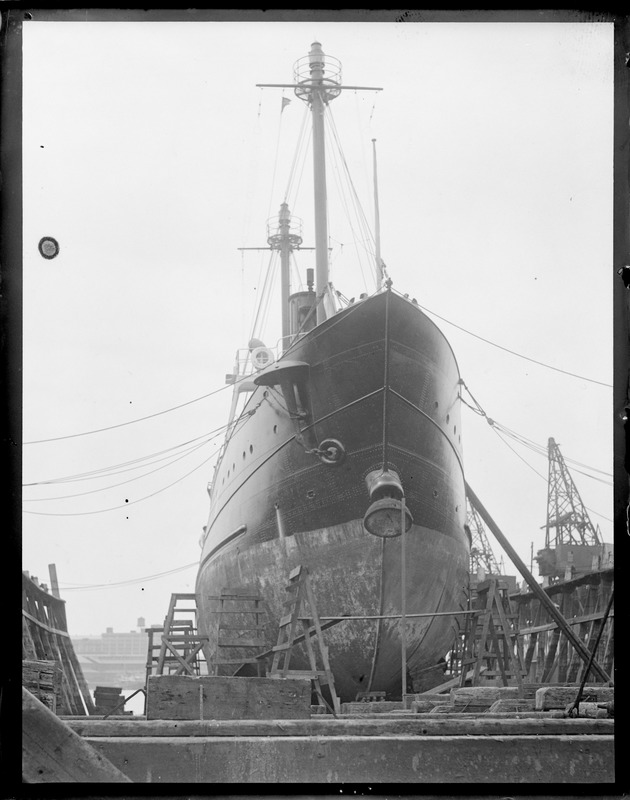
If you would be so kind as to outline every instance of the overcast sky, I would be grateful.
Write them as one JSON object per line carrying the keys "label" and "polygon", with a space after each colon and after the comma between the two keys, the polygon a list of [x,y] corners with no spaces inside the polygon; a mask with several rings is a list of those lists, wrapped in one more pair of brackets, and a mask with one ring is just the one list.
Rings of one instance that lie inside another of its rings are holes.
{"label": "overcast sky", "polygon": [[[377,138],[382,255],[397,290],[411,294],[430,312],[454,348],[462,377],[489,417],[544,448],[552,435],[575,464],[574,481],[607,542],[612,536],[612,415],[612,269],[613,25],[606,23],[57,23],[32,21],[24,24],[24,568],[48,583],[48,563],[56,563],[71,634],[133,629],[139,616],[160,625],[172,591],[194,591],[195,566],[157,579],[144,579],[198,562],[200,536],[208,514],[207,486],[221,438],[201,438],[227,423],[229,388],[197,403],[192,401],[222,387],[237,348],[247,345],[267,254],[236,249],[266,245],[266,222],[283,201],[306,106],[285,89],[292,102],[280,113],[283,89],[258,89],[255,84],[291,82],[294,62],[318,39],[327,53],[341,60],[345,84],[384,88],[381,93],[347,91],[331,104],[332,115],[366,215],[372,225],[371,139]],[[465,477],[526,562],[545,543],[546,457],[496,433],[484,418],[462,409]],[[328,160],[333,283],[348,297],[375,289],[336,195],[335,158]],[[290,209],[304,221],[304,245],[313,246],[308,153]],[[52,261],[40,257],[37,243],[46,235],[57,238],[61,253]],[[265,338],[275,344],[279,303],[275,297]],[[532,359],[582,377],[554,371],[490,345],[466,331]],[[297,257],[302,276],[315,260],[307,250]]]}

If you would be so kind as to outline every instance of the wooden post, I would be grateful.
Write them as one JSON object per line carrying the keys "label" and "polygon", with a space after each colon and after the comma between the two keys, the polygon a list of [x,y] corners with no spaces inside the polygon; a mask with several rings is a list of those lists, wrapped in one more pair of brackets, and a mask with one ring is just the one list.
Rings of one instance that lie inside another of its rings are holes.
{"label": "wooden post", "polygon": [[56,568],[56,564],[49,564],[48,566],[51,585],[51,591],[54,597],[61,599],[58,582]]}
{"label": "wooden post", "polygon": [[406,529],[405,500],[404,495],[401,500],[401,584],[402,588],[401,607],[401,640],[402,662],[402,694],[403,702],[407,691],[407,662],[406,617]]}

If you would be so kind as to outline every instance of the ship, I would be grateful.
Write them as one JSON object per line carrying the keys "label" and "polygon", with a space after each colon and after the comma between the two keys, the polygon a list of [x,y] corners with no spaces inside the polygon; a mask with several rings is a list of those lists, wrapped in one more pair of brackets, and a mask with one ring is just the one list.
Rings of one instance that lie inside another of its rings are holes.
{"label": "ship", "polygon": [[[226,379],[234,391],[226,437],[208,487],[210,510],[202,538],[196,593],[200,632],[209,636],[206,659],[216,660],[217,598],[223,587],[250,586],[265,599],[267,649],[276,644],[289,573],[297,566],[307,567],[319,617],[353,617],[326,630],[326,642],[337,693],[344,702],[375,692],[394,698],[443,659],[453,644],[468,578],[470,541],[466,526],[466,496],[462,450],[460,375],[454,352],[443,333],[411,297],[396,290],[378,253],[379,283],[374,293],[342,304],[329,276],[324,121],[327,105],[345,89],[340,80],[340,63],[314,42],[308,55],[295,62],[293,83],[259,85],[290,87],[311,110],[315,202],[315,269],[307,270],[306,290],[290,293],[288,258],[303,242],[286,202],[269,230],[268,245],[281,253],[282,337],[276,349],[254,338],[237,355],[235,366]],[[306,656],[296,653],[291,668],[308,667]],[[400,654],[405,647],[406,675]]]}

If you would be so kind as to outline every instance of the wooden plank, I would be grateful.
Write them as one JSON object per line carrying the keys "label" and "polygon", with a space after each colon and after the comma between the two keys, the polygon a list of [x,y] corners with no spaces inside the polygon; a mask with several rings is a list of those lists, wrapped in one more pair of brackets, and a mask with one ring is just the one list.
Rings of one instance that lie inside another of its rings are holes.
{"label": "wooden plank", "polygon": [[456,717],[430,718],[413,715],[393,719],[377,718],[345,718],[335,719],[330,715],[315,714],[311,719],[297,720],[171,720],[105,719],[78,718],[65,721],[79,735],[93,737],[186,737],[209,736],[217,737],[254,736],[342,736],[347,735],[376,736],[393,734],[430,736],[449,735],[541,735],[558,734],[611,735],[614,731],[614,720],[554,718],[547,716],[513,718],[506,716],[489,718],[485,716],[472,718],[461,714]]}
{"label": "wooden plank", "polygon": [[[563,709],[577,699],[579,687],[575,686],[571,687],[545,687],[537,690],[535,697],[535,706],[537,710]],[[600,685],[584,686],[581,699],[585,702],[599,702],[604,703],[614,701],[614,688]]]}
{"label": "wooden plank", "polygon": [[225,641],[219,641],[217,644],[218,647],[262,647],[266,644],[266,640],[262,639],[248,639],[242,638],[240,639],[232,639]]}
{"label": "wooden plank", "polygon": [[112,765],[110,761],[98,752],[29,692],[23,688],[22,693],[22,770],[23,780],[29,783],[86,782],[132,782],[124,773]]}
{"label": "wooden plank", "polygon": [[297,679],[275,680],[270,678],[250,677],[203,676],[199,677],[177,676],[149,676],[146,719],[259,719],[272,718],[285,719],[310,717],[311,684],[309,679]]}
{"label": "wooden plank", "polygon": [[[417,694],[418,699],[422,699],[427,694],[433,694],[446,692],[460,685],[461,679],[461,675],[432,688],[429,692]],[[465,680],[473,679],[474,674],[474,670],[469,670],[465,676]],[[487,666],[482,666],[479,671],[481,675],[485,674],[487,670]]]}
{"label": "wooden plank", "polygon": [[461,710],[461,707],[485,707],[489,708],[497,700],[509,698],[518,698],[520,694],[519,686],[479,686],[477,687],[462,687],[451,690],[451,703],[456,710]]}

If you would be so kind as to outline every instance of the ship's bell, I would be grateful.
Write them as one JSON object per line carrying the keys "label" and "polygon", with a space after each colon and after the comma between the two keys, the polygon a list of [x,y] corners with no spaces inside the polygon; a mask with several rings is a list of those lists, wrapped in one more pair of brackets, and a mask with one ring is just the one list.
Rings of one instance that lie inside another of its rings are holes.
{"label": "ship's bell", "polygon": [[[397,473],[386,469],[371,471],[366,478],[367,487],[372,501],[364,516],[363,524],[365,529],[370,533],[381,538],[393,538],[402,535],[403,501],[403,491],[401,482]],[[404,511],[405,531],[410,530],[414,519],[405,504]]]}

